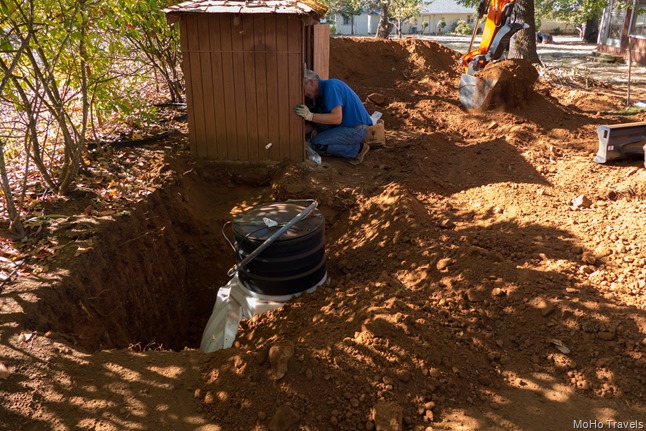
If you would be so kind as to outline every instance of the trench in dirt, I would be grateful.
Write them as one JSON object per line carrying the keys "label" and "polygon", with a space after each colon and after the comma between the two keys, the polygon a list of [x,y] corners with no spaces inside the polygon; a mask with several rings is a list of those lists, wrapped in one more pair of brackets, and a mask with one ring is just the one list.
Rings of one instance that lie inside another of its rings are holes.
{"label": "trench in dirt", "polygon": [[[254,184],[241,184],[225,169],[196,167],[174,184],[156,191],[126,214],[96,222],[96,218],[73,217],[58,228],[60,233],[82,244],[91,244],[89,252],[69,257],[75,262],[68,266],[74,269],[37,295],[42,298],[33,313],[27,309],[26,316],[34,316],[25,325],[42,333],[52,331],[82,351],[93,352],[105,349],[171,349],[198,348],[205,325],[212,311],[218,288],[228,281],[227,271],[235,262],[235,254],[223,238],[223,227],[230,218],[233,205],[251,206],[260,203],[267,194],[267,167],[261,170]],[[237,196],[246,196],[250,201],[239,200]]]}

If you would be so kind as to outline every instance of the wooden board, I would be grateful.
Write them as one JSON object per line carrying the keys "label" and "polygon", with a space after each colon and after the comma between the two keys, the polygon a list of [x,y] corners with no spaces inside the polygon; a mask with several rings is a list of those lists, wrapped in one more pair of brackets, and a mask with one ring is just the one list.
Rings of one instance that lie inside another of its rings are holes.
{"label": "wooden board", "polygon": [[223,21],[229,20],[231,23],[230,31],[233,66],[233,80],[224,82],[225,86],[230,85],[233,87],[233,98],[225,101],[226,104],[232,108],[235,113],[236,137],[236,144],[238,151],[237,160],[249,160],[249,153],[247,144],[247,131],[249,114],[247,110],[246,90],[243,39],[242,41],[243,29],[242,22],[245,16],[235,15],[225,15],[221,17]]}
{"label": "wooden board", "polygon": [[210,151],[210,146],[216,142],[216,136],[215,125],[212,119],[215,118],[214,103],[214,80],[209,78],[215,73],[212,69],[212,65],[210,41],[210,28],[208,19],[197,19],[197,25],[196,46],[199,62],[201,81],[201,90],[195,93],[201,100],[202,112],[196,111],[196,114],[201,114],[196,119],[197,127],[203,128],[201,138],[197,143],[197,152],[207,158],[216,152],[214,147]]}
{"label": "wooden board", "polygon": [[266,19],[264,15],[255,15],[254,22],[253,59],[255,66],[255,75],[254,80],[256,88],[256,102],[257,116],[256,120],[257,130],[257,156],[258,160],[271,160],[271,148],[269,136],[269,113],[273,107],[269,104],[268,91],[267,66],[266,24],[265,23]]}
{"label": "wooden board", "polygon": [[233,84],[235,75],[234,68],[231,28],[231,16],[227,15],[219,15],[219,30],[221,42],[222,72],[221,77],[213,77],[213,79],[220,79],[224,90],[224,98],[218,102],[221,106],[224,113],[226,128],[227,141],[226,146],[226,160],[239,160],[237,144],[239,132],[237,126],[235,103],[235,90]]}
{"label": "wooden board", "polygon": [[278,21],[275,16],[265,16],[266,60],[266,68],[265,72],[266,76],[267,89],[266,98],[269,109],[268,114],[268,145],[271,144],[269,152],[269,156],[271,160],[280,160],[281,149],[280,142],[279,111],[278,107],[279,101],[279,91],[278,56],[277,58],[278,46],[277,38],[278,28],[277,30]]}
{"label": "wooden board", "polygon": [[204,105],[202,75],[202,70],[200,54],[199,31],[198,19],[190,15],[186,17],[186,35],[187,41],[184,56],[188,58],[188,63],[190,66],[187,71],[187,75],[190,79],[191,85],[191,99],[186,102],[192,106],[192,115],[189,111],[189,117],[193,126],[194,142],[195,154],[199,157],[206,157],[205,148],[206,136],[205,138]]}
{"label": "wooden board", "polygon": [[[242,33],[239,35],[242,42],[242,54],[244,66],[244,76],[238,78],[244,80],[244,84],[246,107],[246,131],[245,142],[240,143],[241,146],[246,146],[247,152],[247,156],[246,160],[253,161],[259,160],[259,153],[258,120],[259,112],[257,104],[257,85],[255,57],[255,21],[258,15],[242,15]],[[264,81],[264,73],[258,79]]]}
{"label": "wooden board", "polygon": [[313,70],[317,72],[322,80],[329,79],[329,50],[330,28],[329,24],[319,24],[313,26]]}
{"label": "wooden board", "polygon": [[299,17],[295,16],[289,15],[287,29],[288,38],[287,75],[288,94],[287,103],[288,123],[289,121],[288,133],[289,151],[287,157],[291,160],[305,160],[305,147],[304,124],[303,119],[293,113],[293,108],[298,104],[304,102],[304,91],[303,82],[304,78],[303,45],[303,24]]}
{"label": "wooden board", "polygon": [[[188,126],[189,130],[194,130],[195,126],[194,121],[194,110],[192,90],[191,65],[190,56],[187,54],[188,50],[187,21],[185,16],[184,19],[179,21],[180,29],[180,48],[183,54],[182,67],[183,74],[185,79],[188,121]],[[189,144],[192,154],[197,154],[197,148],[195,136],[194,134],[189,134]]]}

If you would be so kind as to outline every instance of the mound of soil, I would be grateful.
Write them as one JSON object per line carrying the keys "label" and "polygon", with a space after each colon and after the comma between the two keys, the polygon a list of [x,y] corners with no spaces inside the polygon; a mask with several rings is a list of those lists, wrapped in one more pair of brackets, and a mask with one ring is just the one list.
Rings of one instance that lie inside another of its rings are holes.
{"label": "mound of soil", "polygon": [[[533,93],[533,89],[539,75],[535,67],[529,62],[525,60],[513,59],[515,60],[505,60],[495,63],[489,65],[474,75],[479,80],[487,84],[483,94],[477,95],[478,99],[479,110],[483,111],[491,108],[496,109],[508,109],[517,107],[528,102]],[[480,102],[481,98],[487,102]],[[467,106],[472,106],[468,101]]]}
{"label": "mound of soil", "polygon": [[330,51],[330,76],[352,83],[361,82],[366,86],[385,88],[402,79],[406,80],[417,79],[435,79],[439,81],[447,81],[454,80],[460,72],[459,59],[460,55],[455,51],[431,41],[415,39],[393,40],[385,40],[358,38],[344,38],[331,38]]}
{"label": "mound of soil", "polygon": [[[461,107],[456,93],[460,75],[459,54],[432,42],[413,39],[397,41],[337,38],[331,39],[331,76],[346,80],[372,110],[383,112],[388,145],[371,151],[358,168],[341,159],[325,158],[322,164],[244,165],[193,161],[187,151],[187,137],[141,150],[122,148],[119,153],[139,157],[153,173],[137,206],[109,216],[78,214],[85,202],[69,202],[56,210],[69,218],[51,221],[46,231],[60,239],[58,255],[2,287],[0,340],[3,344],[0,373],[0,428],[30,430],[300,430],[423,430],[436,429],[563,430],[600,420],[607,428],[618,421],[644,427],[646,418],[643,389],[646,384],[646,232],[642,227],[646,203],[644,160],[628,159],[601,166],[591,162],[598,148],[597,125],[646,120],[644,112],[627,119],[611,111],[622,108],[621,98],[535,82],[533,97],[504,111],[468,113]],[[219,288],[228,282],[227,270],[235,263],[227,222],[258,203],[315,198],[325,219],[329,283],[277,309],[241,322],[234,347],[206,354],[196,349]]]}

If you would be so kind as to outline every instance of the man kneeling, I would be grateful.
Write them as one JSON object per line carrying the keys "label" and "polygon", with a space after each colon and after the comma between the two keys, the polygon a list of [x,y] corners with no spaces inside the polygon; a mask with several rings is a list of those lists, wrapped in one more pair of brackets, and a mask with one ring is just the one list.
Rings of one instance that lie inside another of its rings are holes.
{"label": "man kneeling", "polygon": [[306,133],[312,133],[311,142],[312,148],[321,154],[337,156],[351,159],[350,164],[361,164],[370,147],[363,142],[368,133],[368,127],[372,124],[372,120],[356,93],[343,81],[336,79],[321,80],[317,73],[311,70],[306,70],[304,78],[304,90],[306,98],[313,102],[312,110],[307,105],[299,104],[294,108],[294,112],[306,120]]}

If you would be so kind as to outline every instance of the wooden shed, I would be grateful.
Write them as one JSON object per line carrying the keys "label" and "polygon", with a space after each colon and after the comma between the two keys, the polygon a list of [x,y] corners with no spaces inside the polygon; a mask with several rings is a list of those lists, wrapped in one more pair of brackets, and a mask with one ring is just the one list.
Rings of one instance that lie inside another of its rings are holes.
{"label": "wooden shed", "polygon": [[313,69],[326,79],[329,73],[329,26],[317,23],[325,13],[327,7],[312,0],[291,1],[279,0],[256,1],[218,0],[197,0],[184,2],[164,9],[169,23],[178,23],[180,27],[182,64],[186,85],[189,137],[192,154],[198,158],[232,161],[277,161],[287,159],[294,161],[305,161],[304,120],[293,113],[293,107],[304,101],[303,79],[305,68]]}

